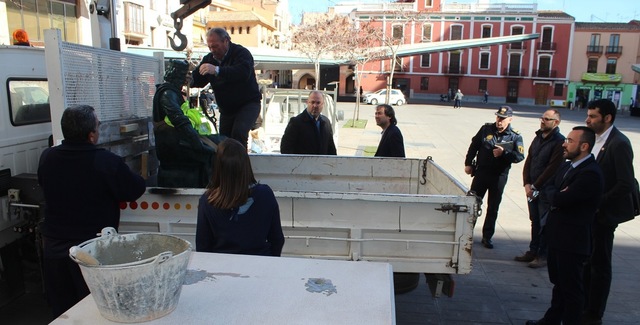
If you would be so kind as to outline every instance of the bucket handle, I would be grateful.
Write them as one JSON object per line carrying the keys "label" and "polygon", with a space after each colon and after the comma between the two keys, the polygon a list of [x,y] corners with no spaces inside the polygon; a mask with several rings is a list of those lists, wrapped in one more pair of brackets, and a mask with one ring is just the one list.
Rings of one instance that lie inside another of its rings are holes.
{"label": "bucket handle", "polygon": [[159,265],[160,264],[168,260],[173,256],[173,252],[171,251],[166,251],[162,253],[161,253],[155,258],[154,263]]}
{"label": "bucket handle", "polygon": [[101,231],[101,233],[97,235],[103,237],[117,236],[118,234],[116,229],[112,227],[104,227]]}

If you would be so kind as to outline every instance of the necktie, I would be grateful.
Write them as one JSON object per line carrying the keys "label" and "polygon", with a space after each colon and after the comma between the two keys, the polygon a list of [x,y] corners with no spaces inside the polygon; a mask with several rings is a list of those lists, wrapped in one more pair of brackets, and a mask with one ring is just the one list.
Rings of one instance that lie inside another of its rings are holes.
{"label": "necktie", "polygon": [[569,167],[565,173],[563,177],[564,180],[567,176],[574,168],[572,164],[569,164]]}

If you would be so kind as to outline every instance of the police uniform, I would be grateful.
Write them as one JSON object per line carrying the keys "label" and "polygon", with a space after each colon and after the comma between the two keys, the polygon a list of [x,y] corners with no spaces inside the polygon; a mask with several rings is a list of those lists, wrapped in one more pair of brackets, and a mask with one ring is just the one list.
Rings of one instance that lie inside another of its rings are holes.
{"label": "police uniform", "polygon": [[[499,207],[511,164],[521,162],[524,158],[524,148],[522,136],[509,125],[502,133],[498,132],[496,123],[487,123],[480,128],[477,134],[473,137],[465,159],[465,166],[472,166],[472,160],[476,160],[475,174],[470,188],[480,197],[484,198],[485,192],[489,192],[486,215],[482,231],[483,238],[482,243],[486,248],[493,248],[491,239],[494,234]],[[496,115],[504,118],[511,117],[513,112],[509,106],[501,106]],[[504,148],[503,155],[494,158],[493,152],[497,144]]]}

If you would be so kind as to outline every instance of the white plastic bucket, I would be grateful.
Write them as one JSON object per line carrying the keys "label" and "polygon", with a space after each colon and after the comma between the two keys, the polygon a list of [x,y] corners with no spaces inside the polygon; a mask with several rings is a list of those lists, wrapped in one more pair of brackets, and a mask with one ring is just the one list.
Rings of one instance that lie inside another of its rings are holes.
{"label": "white plastic bucket", "polygon": [[102,236],[82,243],[79,247],[98,261],[101,265],[87,265],[71,254],[71,258],[79,264],[81,271],[102,316],[111,321],[130,323],[148,321],[162,317],[173,311],[177,305],[186,273],[191,247],[190,242],[175,236],[153,233],[139,233],[120,235],[112,228],[102,229]]}

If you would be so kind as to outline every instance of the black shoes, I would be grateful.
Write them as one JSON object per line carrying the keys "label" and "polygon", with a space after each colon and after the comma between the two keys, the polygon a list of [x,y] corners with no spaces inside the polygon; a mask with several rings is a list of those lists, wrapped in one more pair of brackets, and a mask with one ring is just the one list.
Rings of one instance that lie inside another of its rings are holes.
{"label": "black shoes", "polygon": [[594,317],[589,314],[590,313],[586,313],[584,314],[583,314],[581,322],[582,325],[600,325],[602,324],[602,320],[599,318]]}
{"label": "black shoes", "polygon": [[494,244],[493,246],[491,239],[489,239],[483,238],[481,242],[484,247],[489,249],[493,249],[494,248]]}

